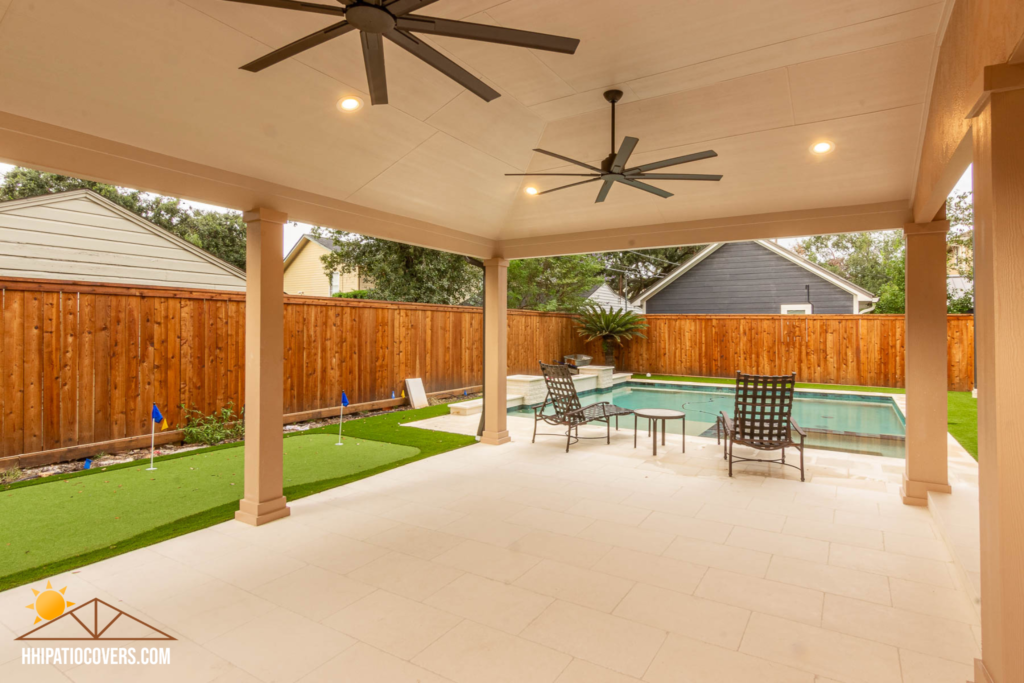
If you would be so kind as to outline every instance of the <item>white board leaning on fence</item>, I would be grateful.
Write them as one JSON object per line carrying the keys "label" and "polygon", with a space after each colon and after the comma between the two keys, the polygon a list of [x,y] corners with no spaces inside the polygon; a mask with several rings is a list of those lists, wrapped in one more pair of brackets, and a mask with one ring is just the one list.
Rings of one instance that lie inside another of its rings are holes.
{"label": "white board leaning on fence", "polygon": [[415,409],[428,407],[429,403],[421,378],[405,379],[406,395],[409,400],[411,406]]}

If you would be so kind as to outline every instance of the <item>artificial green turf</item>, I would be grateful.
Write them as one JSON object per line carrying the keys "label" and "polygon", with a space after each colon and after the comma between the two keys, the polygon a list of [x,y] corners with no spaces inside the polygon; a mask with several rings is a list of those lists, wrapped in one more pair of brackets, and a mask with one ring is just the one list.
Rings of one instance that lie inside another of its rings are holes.
{"label": "artificial green turf", "polygon": [[[160,458],[155,472],[146,471],[148,460],[0,487],[0,591],[231,519],[242,494],[243,448],[238,443]],[[284,495],[293,500],[416,460],[474,443],[472,437],[398,426],[404,423],[448,413],[445,405],[348,421],[345,425],[344,446],[336,447],[338,427],[332,426],[285,436]]]}
{"label": "artificial green turf", "polygon": [[977,461],[978,457],[977,408],[977,399],[971,397],[971,392],[948,392],[948,431]]}
{"label": "artificial green turf", "polygon": [[[949,433],[976,459],[978,458],[977,431],[977,400],[972,397],[970,392],[961,392],[949,391],[947,395],[948,416],[947,423]],[[906,394],[905,388],[894,388],[819,384],[797,383],[797,388],[808,389],[871,392],[875,393]],[[632,378],[701,383],[734,384],[736,379],[661,375],[652,375],[649,379],[645,374],[635,373]]]}

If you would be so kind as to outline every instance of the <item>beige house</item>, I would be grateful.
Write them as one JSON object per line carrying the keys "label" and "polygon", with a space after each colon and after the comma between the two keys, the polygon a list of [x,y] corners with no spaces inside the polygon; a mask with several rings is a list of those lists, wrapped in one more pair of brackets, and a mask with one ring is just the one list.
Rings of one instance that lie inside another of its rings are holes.
{"label": "beige house", "polygon": [[193,289],[245,290],[245,272],[216,257],[94,192],[84,189],[0,203],[0,277],[67,280],[151,286],[155,285]]}
{"label": "beige house", "polygon": [[284,258],[284,290],[286,294],[314,296],[331,296],[339,292],[344,293],[367,288],[369,284],[358,271],[350,273],[335,272],[330,280],[325,276],[321,256],[335,250],[332,240],[327,237],[318,238],[310,233],[301,237]]}

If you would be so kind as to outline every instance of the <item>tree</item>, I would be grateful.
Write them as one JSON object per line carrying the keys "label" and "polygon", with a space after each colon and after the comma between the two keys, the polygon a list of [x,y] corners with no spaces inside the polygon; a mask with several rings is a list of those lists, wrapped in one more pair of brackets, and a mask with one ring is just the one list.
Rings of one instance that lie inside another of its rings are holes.
{"label": "tree", "polygon": [[18,167],[7,173],[0,185],[0,202],[80,189],[89,189],[126,209],[184,239],[196,246],[241,269],[245,269],[245,225],[240,214],[232,212],[205,211],[188,207],[178,199],[160,196],[101,183]]}
{"label": "tree", "polygon": [[463,302],[479,290],[482,277],[480,271],[460,255],[334,230],[333,237],[335,250],[321,257],[325,275],[329,278],[336,272],[352,273],[357,270],[374,285],[367,295],[379,300],[455,305]]}
{"label": "tree", "polygon": [[592,301],[582,306],[577,316],[577,333],[589,342],[601,338],[605,365],[614,365],[614,346],[637,337],[646,338],[642,331],[648,327],[644,317],[627,309],[607,310]]}
{"label": "tree", "polygon": [[595,255],[574,255],[568,256],[515,260],[510,263],[508,270],[508,307],[513,308],[546,311],[575,311],[584,301],[584,296],[589,290],[603,282],[603,265]]}
{"label": "tree", "polygon": [[631,300],[670,272],[702,250],[704,245],[609,252],[598,255],[605,267],[605,277],[611,288],[617,292],[621,291],[626,298]]}
{"label": "tree", "polygon": [[947,305],[949,313],[973,313],[974,305],[973,203],[972,192],[962,192],[947,199],[947,218],[950,222],[950,229],[947,239],[949,266],[967,281],[968,287],[961,292],[949,288],[947,292]]}
{"label": "tree", "polygon": [[875,294],[880,294],[884,286],[892,281],[892,261],[903,259],[903,235],[897,231],[886,231],[816,236],[799,241],[795,251],[812,262]]}

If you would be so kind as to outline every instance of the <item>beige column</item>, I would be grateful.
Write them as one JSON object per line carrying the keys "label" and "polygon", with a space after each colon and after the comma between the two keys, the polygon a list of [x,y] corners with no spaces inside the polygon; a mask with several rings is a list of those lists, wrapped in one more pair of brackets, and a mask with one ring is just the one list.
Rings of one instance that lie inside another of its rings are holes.
{"label": "beige column", "polygon": [[978,397],[981,578],[982,660],[976,661],[976,683],[1024,683],[1024,88],[1024,66],[1017,73],[1017,89],[991,93],[973,122],[973,186],[974,192]]}
{"label": "beige column", "polygon": [[245,440],[244,495],[235,519],[256,526],[290,515],[283,492],[283,320],[283,226],[287,219],[286,214],[260,207],[243,215],[247,225],[246,263],[245,382]]}
{"label": "beige column", "polygon": [[488,444],[498,445],[511,441],[507,429],[506,385],[507,381],[507,272],[509,260],[495,258],[484,261],[485,270],[486,296],[484,302],[485,317],[484,342],[486,349],[486,358],[484,372],[484,390],[485,400],[484,429],[481,441]]}
{"label": "beige column", "polygon": [[904,504],[927,506],[927,491],[949,492],[947,457],[947,361],[946,236],[949,226],[948,220],[922,224],[907,224],[904,228],[906,240],[906,401],[907,411],[906,442],[906,465],[901,492]]}

